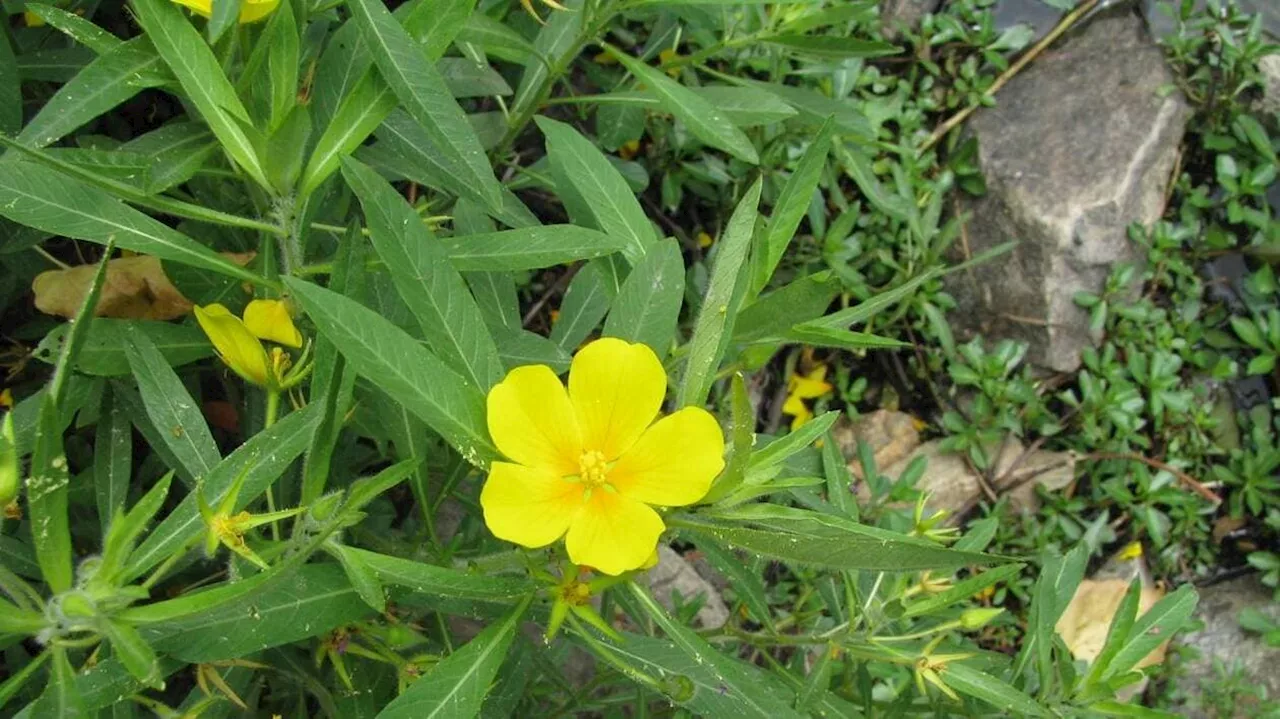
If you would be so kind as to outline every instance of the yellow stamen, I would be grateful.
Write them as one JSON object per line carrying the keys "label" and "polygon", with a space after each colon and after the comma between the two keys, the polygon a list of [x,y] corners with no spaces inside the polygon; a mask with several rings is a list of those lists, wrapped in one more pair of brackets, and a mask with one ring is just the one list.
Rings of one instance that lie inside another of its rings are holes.
{"label": "yellow stamen", "polygon": [[590,488],[601,485],[607,481],[608,467],[604,456],[601,452],[594,450],[589,450],[582,453],[579,463],[579,475]]}

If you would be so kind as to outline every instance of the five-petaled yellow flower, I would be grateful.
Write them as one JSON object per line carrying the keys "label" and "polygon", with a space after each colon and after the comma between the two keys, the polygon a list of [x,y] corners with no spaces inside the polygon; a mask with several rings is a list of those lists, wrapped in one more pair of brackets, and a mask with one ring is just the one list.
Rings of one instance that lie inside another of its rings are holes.
{"label": "five-petaled yellow flower", "polygon": [[573,357],[567,390],[550,367],[539,365],[518,367],[488,393],[488,429],[499,450],[512,461],[494,461],[480,498],[486,524],[497,537],[531,548],[547,546],[564,535],[570,561],[614,576],[643,566],[652,557],[665,522],[649,505],[686,506],[702,499],[723,467],[724,439],[720,425],[706,409],[689,407],[657,420],[666,390],[666,373],[656,355],[646,346],[608,337],[588,344]]}
{"label": "five-petaled yellow flower", "polygon": [[813,413],[804,400],[819,398],[833,390],[833,386],[825,380],[827,369],[826,365],[820,363],[808,375],[794,374],[788,379],[788,393],[782,409],[783,413],[794,417],[790,428],[794,431],[814,417]]}
{"label": "five-petaled yellow flower", "polygon": [[256,299],[246,305],[243,321],[221,304],[194,307],[197,320],[223,362],[246,381],[274,391],[288,388],[302,378],[298,370],[290,372],[291,360],[286,352],[274,346],[269,354],[261,340],[266,340],[294,348],[303,347],[303,339],[293,322],[286,304],[282,300]]}
{"label": "five-petaled yellow flower", "polygon": [[[263,19],[269,15],[278,7],[280,0],[241,0],[240,7],[239,24],[246,24],[253,23]],[[171,0],[190,9],[194,12],[205,17],[211,17],[213,0]]]}

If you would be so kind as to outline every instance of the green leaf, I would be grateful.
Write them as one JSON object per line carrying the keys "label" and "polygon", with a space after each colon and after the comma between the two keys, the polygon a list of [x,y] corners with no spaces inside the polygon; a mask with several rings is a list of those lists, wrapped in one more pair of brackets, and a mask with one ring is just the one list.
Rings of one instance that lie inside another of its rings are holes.
{"label": "green leaf", "polygon": [[138,386],[147,415],[160,432],[167,446],[181,464],[176,468],[190,484],[206,476],[221,460],[217,447],[197,403],[191,396],[159,350],[145,333],[129,325],[125,335],[125,353]]}
{"label": "green leaf", "polygon": [[855,521],[859,520],[859,507],[854,495],[854,480],[842,451],[832,432],[828,431],[825,437],[822,448],[822,459],[827,491],[827,501],[843,516]]}
{"label": "green leaf", "polygon": [[596,327],[606,314],[614,297],[613,288],[598,260],[585,265],[571,280],[560,305],[560,316],[553,326],[549,337],[568,353],[574,351]]}
{"label": "green leaf", "polygon": [[7,32],[0,39],[0,132],[11,135],[22,129],[23,111],[21,80],[15,55]]}
{"label": "green leaf", "polygon": [[[96,317],[89,323],[86,337],[76,360],[75,369],[86,374],[98,376],[119,376],[129,374],[130,368],[125,352],[125,335],[132,328],[147,336],[162,354],[169,365],[177,367],[211,356],[213,349],[207,338],[199,328],[193,325],[181,325],[168,322],[141,320],[127,320]],[[33,354],[36,359],[52,363],[63,345],[72,325],[67,323],[56,326],[39,344]]]}
{"label": "green leaf", "polygon": [[103,633],[111,643],[113,654],[139,682],[149,687],[158,688],[162,686],[159,661],[155,652],[134,627],[124,623],[112,620],[107,620],[102,623]]}
{"label": "green leaf", "polygon": [[132,424],[123,406],[114,400],[109,388],[104,397],[95,434],[92,474],[100,525],[104,537],[116,511],[124,509],[129,489],[132,472]]}
{"label": "green leaf", "polygon": [[[348,547],[348,551],[374,571],[380,580],[386,584],[411,590],[418,597],[428,597],[447,602],[460,602],[508,607],[535,589],[531,580],[509,576],[494,576],[440,567],[359,549]],[[457,613],[474,615],[477,613],[457,606]]]}
{"label": "green leaf", "polygon": [[466,58],[443,57],[436,62],[436,68],[452,96],[456,99],[496,96],[507,96],[512,94],[512,90],[502,75],[488,65]]}
{"label": "green leaf", "polygon": [[180,121],[169,123],[152,131],[139,136],[120,146],[121,150],[147,156],[149,164],[146,183],[143,189],[149,194],[159,194],[189,180],[205,163],[218,147],[218,143],[207,127],[195,122]]}
{"label": "green leaf", "polygon": [[22,668],[12,672],[4,682],[0,684],[0,709],[3,709],[6,704],[23,689],[26,684],[43,666],[53,654],[53,650],[47,650],[38,654],[28,662]]}
{"label": "green leaf", "polygon": [[32,706],[30,715],[34,717],[56,717],[60,719],[77,719],[90,716],[76,684],[76,673],[67,657],[65,649],[60,646],[55,646],[48,649],[52,654],[52,662],[51,673],[44,691],[36,702]]}
{"label": "green leaf", "polygon": [[395,189],[368,167],[348,159],[343,164],[344,177],[360,200],[375,250],[389,270],[398,292],[415,316],[431,349],[450,367],[483,392],[501,380],[503,371],[493,339],[489,334],[480,311],[461,276],[452,266],[444,249],[414,210]]}
{"label": "green leaf", "polygon": [[543,101],[549,91],[549,78],[553,73],[552,68],[567,67],[572,58],[581,52],[580,36],[584,31],[584,0],[567,0],[562,3],[568,11],[551,13],[535,39],[534,45],[542,59],[527,62],[511,107],[512,116],[518,117],[526,113],[531,116],[539,103]]}
{"label": "green leaf", "polygon": [[169,74],[148,38],[138,37],[123,43],[97,57],[42,105],[39,111],[17,136],[18,143],[34,147],[45,147],[128,100],[144,89],[164,84]]}
{"label": "green leaf", "polygon": [[510,227],[527,227],[542,224],[510,191],[503,189],[499,202],[495,203],[487,196],[485,186],[473,182],[469,173],[457,173],[438,149],[435,141],[415,120],[402,110],[397,109],[391,113],[375,133],[379,141],[375,146],[361,148],[357,155],[363,161],[376,165],[381,169],[431,187],[435,187],[482,205],[491,216]]}
{"label": "green leaf", "polygon": [[500,330],[494,333],[499,355],[505,368],[509,371],[520,366],[542,364],[551,367],[558,375],[570,369],[571,356],[562,347],[546,337],[524,330]]}
{"label": "green leaf", "polygon": [[660,359],[665,357],[673,342],[684,297],[685,267],[678,242],[671,238],[654,244],[628,275],[613,303],[604,327],[604,336],[618,337],[633,342],[640,342],[649,346]]}
{"label": "green leaf", "polygon": [[268,126],[272,132],[280,128],[297,104],[299,60],[299,43],[297,22],[294,16],[292,3],[282,2],[272,14],[262,35],[258,42],[267,43],[267,69],[270,82]]}
{"label": "green leaf", "polygon": [[27,484],[27,500],[32,530],[32,542],[43,579],[53,593],[68,591],[73,581],[73,554],[69,521],[68,490],[70,475],[63,443],[61,413],[64,391],[80,348],[83,344],[89,320],[97,304],[105,278],[112,247],[109,243],[78,311],[71,331],[58,357],[53,376],[40,402],[35,438]]}
{"label": "green leaf", "polygon": [[339,561],[349,581],[361,599],[371,608],[380,613],[384,612],[386,607],[386,598],[384,589],[375,572],[357,555],[344,545],[332,541],[326,544],[326,550]]}
{"label": "green leaf", "polygon": [[917,216],[917,209],[912,201],[885,188],[875,176],[871,160],[860,148],[850,148],[841,143],[835,143],[834,148],[847,175],[854,180],[863,194],[874,207],[890,217],[905,223],[911,223]]}
{"label": "green leaf", "polygon": [[548,157],[553,169],[557,174],[557,187],[563,184],[559,178],[570,184],[582,201],[584,208],[599,229],[610,235],[626,239],[624,254],[631,263],[636,263],[644,254],[655,238],[652,226],[624,178],[592,141],[588,140],[568,125],[542,116],[534,118],[546,139]]}
{"label": "green leaf", "polygon": [[819,318],[825,312],[841,289],[841,282],[831,271],[826,270],[794,280],[787,285],[764,295],[741,310],[735,323],[733,338],[735,342],[755,342],[769,338],[785,336],[796,323]]}
{"label": "green leaf", "polygon": [[1169,639],[1187,623],[1198,601],[1198,596],[1191,584],[1184,584],[1172,593],[1164,597],[1137,619],[1106,670],[1102,673],[1101,680],[1105,681],[1131,670],[1145,657],[1158,646]]}
{"label": "green leaf", "polygon": [[635,78],[658,97],[664,109],[685,124],[693,135],[707,144],[725,151],[743,161],[753,164],[759,163],[759,156],[751,140],[709,101],[657,70],[606,43],[605,47]]}
{"label": "green leaf", "polygon": [[796,430],[770,442],[761,448],[753,452],[747,466],[748,472],[761,472],[782,463],[815,442],[827,432],[842,413],[835,411],[829,411],[804,424]]}
{"label": "green leaf", "polygon": [[348,5],[382,77],[408,112],[426,131],[458,172],[468,175],[489,203],[500,204],[502,192],[473,129],[445,86],[431,59],[395,19],[382,3],[375,0],[349,0]]}
{"label": "green leaf", "polygon": [[979,592],[1002,581],[1011,579],[1017,575],[1026,567],[1022,564],[1007,564],[981,573],[956,583],[948,589],[907,605],[902,614],[904,618],[919,616],[926,616],[955,603],[969,599]]}
{"label": "green leaf", "polygon": [[743,272],[755,227],[758,203],[762,187],[762,180],[757,179],[738,204],[722,236],[708,287],[689,345],[689,353],[683,380],[677,400],[678,407],[701,406],[706,400],[733,329],[733,325],[743,293],[739,286],[743,279]]}
{"label": "green leaf", "polygon": [[209,46],[173,3],[166,0],[134,0],[135,16],[148,37],[174,74],[186,94],[232,159],[262,187],[270,187],[252,142],[241,123],[250,124],[249,116]]}
{"label": "green leaf", "polygon": [[360,598],[340,568],[333,564],[306,564],[283,579],[262,584],[262,589],[179,619],[148,624],[140,630],[156,649],[190,663],[219,661],[239,658],[267,648],[302,640],[326,633],[338,627],[370,616],[374,613]]}
{"label": "green leaf", "polygon": [[80,16],[50,5],[34,2],[25,2],[25,11],[38,17],[76,42],[87,47],[101,56],[124,43],[119,38]]}
{"label": "green leaf", "polygon": [[450,263],[458,271],[474,271],[495,272],[540,269],[608,255],[623,249],[625,244],[624,238],[573,225],[563,224],[533,227],[497,232],[445,238],[435,241],[442,245]]}
{"label": "green leaf", "polygon": [[237,25],[239,20],[241,0],[210,0],[211,8],[210,16],[206,26],[206,31],[209,44],[214,45],[221,38],[225,31]]}
{"label": "green leaf", "polygon": [[855,351],[870,349],[893,349],[909,347],[909,343],[894,339],[866,333],[813,325],[809,323],[801,323],[777,339],[784,342],[804,344],[819,347],[825,347]]}
{"label": "green leaf", "polygon": [[835,569],[892,571],[948,570],[975,564],[986,564],[1003,561],[1000,557],[978,553],[951,550],[928,541],[861,524],[836,516],[768,504],[751,504],[698,517],[684,516],[670,518],[668,523],[696,534],[704,534],[727,546],[802,565]]}
{"label": "green leaf", "polygon": [[285,283],[321,332],[333,342],[357,371],[416,414],[451,444],[473,465],[485,466],[498,455],[488,436],[484,412],[484,397],[480,390],[467,382],[421,344],[382,316],[348,298],[295,278],[285,278]]}
{"label": "green leaf", "polygon": [[[270,486],[307,447],[321,415],[315,405],[308,406],[288,414],[271,427],[253,436],[219,463],[203,479],[202,485],[206,500],[215,507],[240,475],[244,473],[245,479],[234,510],[237,511],[256,499]],[[130,556],[125,574],[128,579],[136,578],[184,547],[190,546],[205,530],[195,494],[189,494],[149,534],[146,539]]]}
{"label": "green leaf", "polygon": [[939,673],[944,683],[958,692],[980,699],[994,706],[1006,715],[1035,717],[1050,716],[1041,706],[1020,690],[995,677],[963,664],[951,662]]}
{"label": "green leaf", "polygon": [[721,651],[709,644],[696,633],[668,615],[646,589],[634,583],[628,583],[628,588],[635,599],[645,611],[666,634],[668,638],[688,659],[701,666],[713,680],[710,687],[701,686],[695,681],[694,697],[708,690],[718,693],[724,701],[722,709],[707,716],[751,716],[766,719],[779,719],[803,716],[791,707],[790,696],[784,699],[775,684],[767,680],[763,672],[724,655]]}
{"label": "green leaf", "polygon": [[759,248],[753,257],[751,295],[756,295],[765,288],[809,208],[825,167],[830,150],[833,120],[829,118],[823,124],[799,161],[775,202],[771,216],[759,240]]}
{"label": "green leaf", "polygon": [[183,234],[124,204],[104,191],[54,170],[25,162],[0,162],[0,214],[9,219],[54,234],[104,244],[113,241],[117,247],[213,271],[256,284],[263,284],[263,279]]}
{"label": "green leaf", "polygon": [[854,58],[875,58],[901,53],[901,48],[891,43],[880,40],[867,40],[847,37],[829,36],[812,36],[787,34],[762,38],[765,43],[783,48],[795,53],[825,58],[841,59]]}
{"label": "green leaf", "polygon": [[495,677],[507,654],[519,624],[532,598],[531,594],[505,617],[489,626],[472,640],[435,665],[378,714],[381,719],[411,718],[416,719],[453,719],[478,715]]}
{"label": "green leaf", "polygon": [[859,304],[817,319],[797,325],[797,329],[805,330],[812,329],[830,329],[837,330],[844,329],[852,325],[865,322],[878,315],[893,305],[912,296],[918,287],[925,282],[935,278],[939,272],[935,269],[926,272],[907,282],[891,290],[879,293]]}
{"label": "green leaf", "polygon": [[754,87],[723,85],[709,85],[691,88],[696,93],[722,112],[736,127],[750,127],[781,122],[797,115],[797,111],[777,96]]}

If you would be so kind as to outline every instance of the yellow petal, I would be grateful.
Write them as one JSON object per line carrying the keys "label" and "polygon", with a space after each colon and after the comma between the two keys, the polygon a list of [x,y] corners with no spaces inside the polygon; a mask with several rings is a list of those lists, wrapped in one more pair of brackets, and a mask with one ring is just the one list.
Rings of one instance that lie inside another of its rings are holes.
{"label": "yellow petal", "polygon": [[608,480],[622,495],[645,503],[667,506],[682,506],[694,503],[706,495],[714,479],[724,467],[724,437],[719,424],[711,414],[702,408],[689,407],[663,418],[649,428],[634,446],[629,449],[609,472]]}
{"label": "yellow petal", "polygon": [[648,346],[612,338],[603,338],[590,343],[574,356],[569,376],[569,395],[581,428],[584,448],[601,452],[609,462],[616,459],[635,443],[657,415],[665,396],[666,376],[660,361]]}
{"label": "yellow petal", "polygon": [[792,395],[801,399],[812,399],[820,397],[833,390],[833,386],[825,381],[825,377],[827,369],[825,365],[820,365],[807,375],[793,375],[789,381],[789,390]]}
{"label": "yellow petal", "polygon": [[256,299],[248,303],[244,311],[244,323],[247,329],[258,338],[297,348],[302,347],[303,339],[301,333],[296,329],[286,303],[280,300]]}
{"label": "yellow petal", "polygon": [[245,326],[243,322],[232,314],[222,304],[213,304],[206,307],[195,307],[194,311],[199,324],[212,343],[219,356],[228,367],[248,381],[264,387],[267,383],[267,356],[262,344]]}
{"label": "yellow petal", "polygon": [[582,441],[577,421],[564,386],[549,367],[542,365],[517,367],[489,391],[487,402],[487,421],[490,434],[499,450],[508,458],[518,463],[552,472],[558,477],[577,474],[582,453]]}
{"label": "yellow petal", "polygon": [[566,546],[571,562],[590,567],[604,574],[615,575],[642,567],[651,557],[656,548],[658,539],[665,527],[661,518],[647,505],[603,488],[596,488],[571,524],[566,539]]}
{"label": "yellow petal", "polygon": [[280,0],[241,0],[241,6],[239,19],[239,23],[246,24],[253,23],[263,19],[269,15],[278,7]]}
{"label": "yellow petal", "polygon": [[184,6],[196,13],[205,17],[211,16],[212,8],[212,0],[172,0],[177,4]]}
{"label": "yellow petal", "polygon": [[504,462],[495,462],[482,490],[480,498],[486,525],[496,537],[530,548],[546,546],[564,535],[583,503],[583,485],[563,479],[547,471]]}

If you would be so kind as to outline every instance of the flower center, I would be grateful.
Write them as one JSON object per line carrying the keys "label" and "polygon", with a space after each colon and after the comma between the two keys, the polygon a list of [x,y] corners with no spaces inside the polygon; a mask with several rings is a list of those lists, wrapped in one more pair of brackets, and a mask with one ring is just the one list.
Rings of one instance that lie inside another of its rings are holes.
{"label": "flower center", "polygon": [[579,463],[579,475],[584,483],[589,487],[593,487],[605,484],[607,479],[608,467],[604,456],[600,451],[589,450],[582,453]]}

